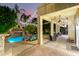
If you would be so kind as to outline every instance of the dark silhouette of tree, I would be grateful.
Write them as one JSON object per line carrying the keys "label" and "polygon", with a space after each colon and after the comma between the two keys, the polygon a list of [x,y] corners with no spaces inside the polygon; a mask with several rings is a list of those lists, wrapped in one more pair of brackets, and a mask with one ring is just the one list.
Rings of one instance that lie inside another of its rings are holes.
{"label": "dark silhouette of tree", "polygon": [[22,17],[25,23],[26,22],[27,18],[28,20],[31,15],[28,15],[28,16],[23,13],[21,16],[20,20],[22,21]]}
{"label": "dark silhouette of tree", "polygon": [[16,13],[15,10],[8,8],[10,7],[4,6],[0,6],[0,33],[5,33],[6,32],[11,28],[16,25],[15,20],[17,16],[16,17]]}
{"label": "dark silhouette of tree", "polygon": [[16,13],[20,13],[19,8],[17,4],[15,4],[15,9]]}
{"label": "dark silhouette of tree", "polygon": [[33,18],[32,23],[37,23],[37,18]]}

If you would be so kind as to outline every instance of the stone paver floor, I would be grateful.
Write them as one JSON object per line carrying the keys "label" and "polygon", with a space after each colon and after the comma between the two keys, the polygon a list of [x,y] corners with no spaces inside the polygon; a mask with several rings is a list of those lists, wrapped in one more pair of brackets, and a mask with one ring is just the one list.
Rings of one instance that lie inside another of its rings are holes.
{"label": "stone paver floor", "polygon": [[70,55],[62,51],[57,50],[53,48],[51,48],[44,46],[37,46],[32,48],[31,49],[22,51],[20,54],[17,55],[22,56],[68,56]]}

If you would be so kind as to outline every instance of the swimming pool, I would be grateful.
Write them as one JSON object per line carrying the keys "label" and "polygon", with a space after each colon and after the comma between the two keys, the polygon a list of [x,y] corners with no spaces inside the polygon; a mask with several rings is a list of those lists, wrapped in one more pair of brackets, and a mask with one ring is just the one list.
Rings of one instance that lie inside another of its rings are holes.
{"label": "swimming pool", "polygon": [[9,37],[7,40],[7,42],[11,43],[22,42],[24,38],[25,37],[18,36],[16,37]]}

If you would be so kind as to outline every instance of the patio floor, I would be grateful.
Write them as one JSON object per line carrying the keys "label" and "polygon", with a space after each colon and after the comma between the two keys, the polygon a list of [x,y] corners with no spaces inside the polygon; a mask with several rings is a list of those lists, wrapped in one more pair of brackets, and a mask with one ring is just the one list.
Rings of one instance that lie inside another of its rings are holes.
{"label": "patio floor", "polygon": [[68,55],[69,57],[69,54],[62,52],[64,51],[59,51],[53,48],[51,48],[44,46],[37,46],[31,49],[22,51],[20,54],[17,55],[22,56],[67,56]]}
{"label": "patio floor", "polygon": [[[33,43],[34,43],[36,42],[32,42],[31,44],[30,44],[22,43],[14,44],[10,44],[6,43],[5,46],[5,55],[7,56],[11,55],[12,57],[12,55],[23,56],[77,56],[78,55],[79,57],[79,50],[73,49],[71,47],[72,44],[71,44],[66,41],[66,37],[62,37],[64,36],[60,37],[55,41],[50,41],[46,39],[45,41],[44,39],[44,45],[41,46],[37,44],[32,44]],[[29,42],[28,41],[28,43],[29,43]],[[74,44],[73,43],[73,45],[74,45]]]}
{"label": "patio floor", "polygon": [[[58,40],[53,42],[54,41],[44,40],[45,42],[43,46],[39,46],[39,45],[37,45],[29,49],[28,51],[26,48],[24,51],[21,52],[20,54],[18,54],[18,56],[76,56],[79,55],[79,51],[74,49],[71,49],[71,46],[72,44],[67,43],[65,40],[62,40],[65,39],[65,37],[63,37],[64,38],[60,37],[60,40]],[[62,39],[61,38],[62,38]]]}
{"label": "patio floor", "polygon": [[64,49],[60,48],[52,47],[51,45],[51,47],[47,45],[43,45],[45,46],[35,46],[27,50],[28,49],[26,49],[19,54],[17,55],[20,56],[78,56],[79,55],[79,51],[73,50]]}

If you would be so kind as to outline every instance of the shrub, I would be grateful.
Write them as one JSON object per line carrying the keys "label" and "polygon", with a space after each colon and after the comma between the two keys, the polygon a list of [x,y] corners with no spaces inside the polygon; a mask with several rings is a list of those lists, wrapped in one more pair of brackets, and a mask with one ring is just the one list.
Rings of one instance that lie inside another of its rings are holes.
{"label": "shrub", "polygon": [[23,30],[30,33],[31,34],[33,34],[35,31],[36,27],[33,25],[29,25]]}

